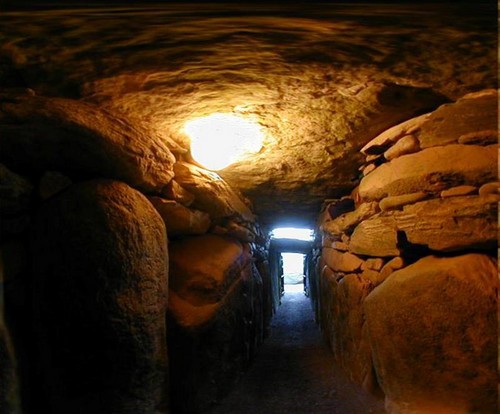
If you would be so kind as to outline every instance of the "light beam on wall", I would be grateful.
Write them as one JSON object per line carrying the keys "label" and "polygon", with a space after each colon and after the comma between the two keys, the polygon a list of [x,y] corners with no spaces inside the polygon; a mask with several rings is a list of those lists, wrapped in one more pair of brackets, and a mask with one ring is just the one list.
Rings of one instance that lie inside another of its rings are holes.
{"label": "light beam on wall", "polygon": [[264,135],[259,125],[248,120],[231,114],[219,113],[215,113],[208,116],[197,118],[186,122],[184,129],[191,141],[191,154],[196,161],[207,169],[214,170],[220,170],[250,154],[258,152],[262,147]]}

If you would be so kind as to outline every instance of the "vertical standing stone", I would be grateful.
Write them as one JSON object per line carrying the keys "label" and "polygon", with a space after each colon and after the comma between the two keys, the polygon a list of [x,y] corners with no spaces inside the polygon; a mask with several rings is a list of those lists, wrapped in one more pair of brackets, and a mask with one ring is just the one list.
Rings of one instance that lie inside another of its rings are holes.
{"label": "vertical standing stone", "polygon": [[38,214],[33,233],[33,245],[35,288],[35,308],[40,348],[40,366],[43,377],[40,386],[44,387],[52,414],[82,413],[89,414],[151,414],[166,413],[167,367],[165,315],[167,301],[167,273],[168,265],[166,232],[162,219],[144,196],[123,183],[103,180],[79,184],[47,202]]}

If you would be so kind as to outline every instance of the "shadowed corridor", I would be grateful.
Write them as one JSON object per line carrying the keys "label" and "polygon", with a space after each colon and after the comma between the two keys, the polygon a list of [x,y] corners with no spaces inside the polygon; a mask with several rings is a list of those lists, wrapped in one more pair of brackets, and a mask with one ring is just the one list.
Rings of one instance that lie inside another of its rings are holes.
{"label": "shadowed corridor", "polygon": [[213,414],[255,414],[276,414],[280,413],[297,414],[311,413],[318,414],[384,414],[383,404],[364,392],[359,386],[350,382],[335,364],[333,356],[314,321],[314,316],[308,299],[302,292],[290,292],[283,296],[282,303],[272,321],[270,335],[257,354],[252,366],[242,378],[234,390],[221,404],[209,412]]}

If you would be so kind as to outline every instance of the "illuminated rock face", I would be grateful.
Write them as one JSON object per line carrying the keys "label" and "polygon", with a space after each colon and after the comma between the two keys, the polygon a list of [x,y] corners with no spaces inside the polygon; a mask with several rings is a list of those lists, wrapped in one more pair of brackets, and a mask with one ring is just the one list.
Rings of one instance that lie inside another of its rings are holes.
{"label": "illuminated rock face", "polygon": [[364,305],[368,334],[372,347],[374,365],[382,388],[386,391],[387,407],[394,413],[413,412],[435,414],[447,412],[494,412],[497,403],[496,388],[497,320],[496,289],[498,284],[497,267],[494,259],[482,254],[470,254],[450,258],[426,257],[394,273],[366,298]]}
{"label": "illuminated rock face", "polygon": [[118,179],[144,191],[159,191],[169,183],[174,175],[172,169],[175,159],[163,141],[140,123],[133,125],[125,120],[116,117],[93,105],[73,100],[37,97],[26,94],[4,99],[0,107],[0,131],[2,151],[0,160],[13,168],[38,173],[49,170],[62,171],[75,177],[102,177]]}
{"label": "illuminated rock face", "polygon": [[87,8],[85,14],[74,10],[10,13],[1,13],[0,28],[8,41],[0,49],[2,64],[0,85],[30,87],[38,94],[70,98],[81,98],[134,125],[146,126],[151,139],[156,142],[158,137],[178,155],[189,147],[188,138],[183,132],[186,121],[216,113],[230,113],[253,119],[261,125],[266,137],[258,154],[224,169],[219,173],[230,185],[251,199],[260,218],[270,224],[288,220],[312,224],[323,199],[340,197],[357,184],[358,168],[362,160],[357,151],[372,138],[389,127],[423,112],[434,110],[439,104],[479,89],[496,86],[497,22],[492,17],[496,12],[484,6],[442,5],[437,10],[421,6],[388,6],[372,5],[347,7],[331,4],[315,7],[256,5],[207,4],[194,11],[189,4],[150,8],[141,6],[140,12],[107,9],[105,19],[99,10]]}
{"label": "illuminated rock face", "polygon": [[[191,5],[109,9],[3,12],[0,17],[0,87],[0,162],[6,166],[0,170],[0,252],[17,266],[4,266],[7,329],[20,341],[11,343],[1,315],[0,341],[7,361],[0,369],[0,407],[31,404],[35,412],[50,401],[60,412],[115,413],[167,412],[164,316],[168,314],[174,412],[203,410],[227,392],[258,347],[280,295],[273,275],[278,267],[261,225],[313,223],[323,200],[343,197],[321,213],[323,257],[308,266],[320,275],[309,282],[316,313],[334,352],[351,377],[372,391],[386,393],[389,409],[396,413],[419,405],[427,383],[415,383],[398,372],[407,368],[407,349],[419,349],[411,326],[393,339],[387,332],[392,324],[387,312],[412,313],[419,306],[395,297],[396,308],[378,313],[399,278],[429,282],[423,269],[436,264],[436,280],[450,275],[439,287],[450,292],[468,271],[490,275],[496,193],[496,91],[481,91],[444,107],[468,92],[497,87],[497,23],[488,7],[443,5],[436,9],[366,5],[362,8],[331,5],[326,9],[265,6],[222,5],[193,12]],[[214,173],[195,164],[184,128],[186,121],[220,112],[255,120],[266,135],[259,152]],[[460,344],[457,326],[474,325],[473,338],[484,336],[484,359],[476,382],[470,384],[460,366],[448,377],[430,376],[429,388],[440,389],[465,410],[488,410],[493,390],[485,385],[491,374],[491,323],[486,305],[473,311],[485,324],[474,324],[462,309],[470,303],[464,296],[468,287],[487,302],[492,298],[471,279],[453,298],[455,326],[447,330],[454,345]],[[53,323],[33,324],[29,294],[32,284],[41,315],[53,312]],[[173,265],[168,311],[160,297],[165,294],[167,249]],[[442,322],[439,297],[426,295],[434,327]],[[27,249],[30,234],[35,234],[31,252],[22,259],[10,255],[12,245]],[[31,327],[59,328],[38,342]],[[50,392],[18,393],[18,382],[35,391],[42,382]],[[425,377],[428,367],[415,364],[411,371]],[[429,352],[438,355],[444,342],[434,341]],[[440,398],[422,409],[444,409]],[[25,370],[32,363],[46,381]],[[468,351],[462,356],[476,362],[476,355]],[[99,364],[102,350],[113,350]],[[454,383],[463,395],[455,399]],[[61,368],[53,369],[52,354]],[[218,251],[221,244],[233,253]],[[35,269],[26,268],[35,259]]]}
{"label": "illuminated rock face", "polygon": [[[497,160],[498,145],[493,145],[490,137],[497,134],[491,119],[496,112],[496,91],[485,91],[465,97],[424,116],[407,121],[384,132],[365,145],[362,151],[366,156],[366,164],[375,166],[366,172],[359,185],[352,193],[354,210],[335,214],[337,205],[346,204],[349,198],[327,201],[317,223],[322,235],[322,246],[317,250],[315,274],[310,274],[311,295],[322,328],[336,357],[351,377],[372,392],[385,394],[387,411],[393,414],[435,414],[449,412],[495,412],[497,403],[496,378],[497,349],[496,292],[498,281],[496,262],[498,201]],[[411,153],[390,150],[410,135],[415,145]]]}

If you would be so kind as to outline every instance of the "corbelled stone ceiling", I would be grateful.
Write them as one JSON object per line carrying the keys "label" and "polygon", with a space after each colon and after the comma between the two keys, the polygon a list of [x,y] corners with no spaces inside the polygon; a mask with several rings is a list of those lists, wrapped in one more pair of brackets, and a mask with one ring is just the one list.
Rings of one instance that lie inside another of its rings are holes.
{"label": "corbelled stone ceiling", "polygon": [[356,185],[361,161],[358,151],[366,143],[384,129],[473,91],[497,87],[497,28],[495,3],[401,5],[353,4],[252,4],[225,3],[181,4],[166,3],[159,5],[43,8],[7,9],[0,14],[0,79],[3,87],[29,87],[39,95],[75,98],[96,104],[162,137],[174,153],[188,155],[189,143],[182,127],[187,120],[217,112],[235,113],[252,119],[262,126],[266,136],[263,147],[259,153],[219,171],[220,175],[249,198],[262,221],[269,224],[284,223],[311,224],[323,199],[346,194]]}

